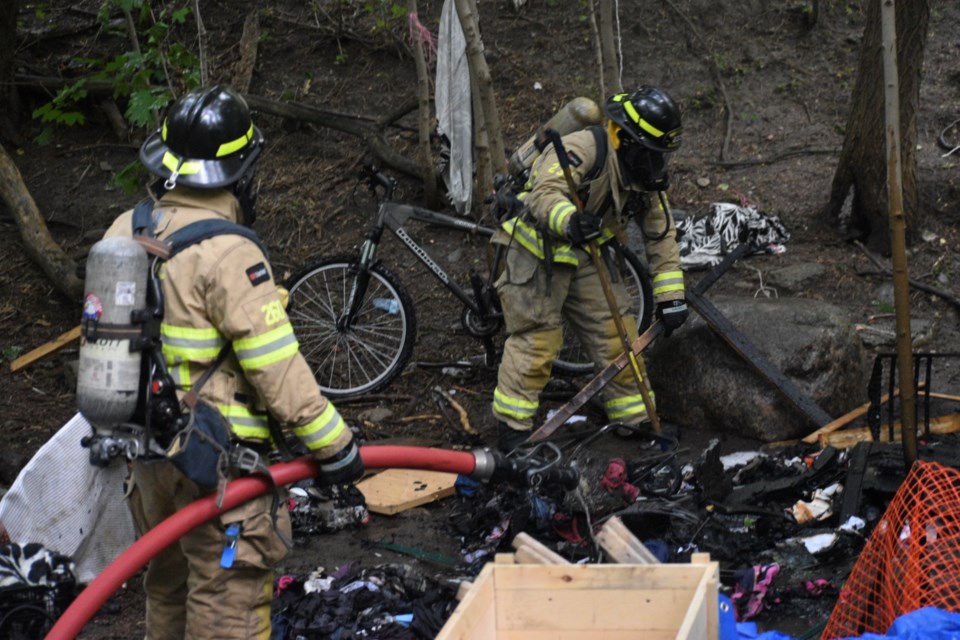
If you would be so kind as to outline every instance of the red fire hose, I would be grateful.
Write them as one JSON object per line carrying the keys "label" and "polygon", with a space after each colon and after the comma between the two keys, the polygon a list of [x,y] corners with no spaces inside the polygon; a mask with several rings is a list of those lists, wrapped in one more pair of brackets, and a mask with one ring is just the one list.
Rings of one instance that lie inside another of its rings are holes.
{"label": "red fire hose", "polygon": [[[249,476],[231,482],[227,485],[221,507],[217,509],[215,494],[200,499],[165,520],[141,537],[113,562],[84,589],[59,619],[47,635],[45,640],[72,640],[119,587],[162,551],[194,528],[235,507],[263,494],[277,486],[287,485],[316,476],[318,469],[310,456],[270,466],[273,482],[262,476]],[[405,446],[366,446],[359,449],[367,469],[404,468],[452,472],[487,479],[492,471],[493,463],[488,453],[483,450],[464,452]]]}

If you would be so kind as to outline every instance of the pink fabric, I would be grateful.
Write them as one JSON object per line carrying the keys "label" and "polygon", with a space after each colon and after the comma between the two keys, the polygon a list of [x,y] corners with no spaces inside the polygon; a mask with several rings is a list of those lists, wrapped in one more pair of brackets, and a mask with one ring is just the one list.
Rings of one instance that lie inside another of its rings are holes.
{"label": "pink fabric", "polygon": [[600,485],[605,487],[611,494],[619,490],[631,501],[635,501],[639,495],[639,488],[633,485],[627,481],[627,467],[625,461],[620,458],[614,458],[609,461],[607,470],[600,481]]}

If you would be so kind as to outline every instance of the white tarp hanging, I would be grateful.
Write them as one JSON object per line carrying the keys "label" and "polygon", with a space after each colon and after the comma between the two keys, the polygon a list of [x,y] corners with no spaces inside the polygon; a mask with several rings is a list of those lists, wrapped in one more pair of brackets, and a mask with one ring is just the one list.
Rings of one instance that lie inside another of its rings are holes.
{"label": "white tarp hanging", "polygon": [[136,533],[131,513],[124,496],[125,461],[121,458],[113,461],[106,468],[94,467],[89,460],[89,450],[80,445],[81,438],[92,435],[91,425],[78,413],[59,430],[40,449],[22,470],[0,502],[0,521],[14,543],[40,543],[46,548],[72,558],[76,566],[76,577],[82,585],[91,582],[99,573],[136,540]]}
{"label": "white tarp hanging", "polygon": [[445,0],[442,10],[438,38],[435,101],[438,123],[438,133],[445,138],[448,147],[449,157],[443,176],[451,202],[459,214],[470,214],[474,166],[472,148],[472,135],[473,131],[470,76],[466,50],[466,41],[453,0]]}

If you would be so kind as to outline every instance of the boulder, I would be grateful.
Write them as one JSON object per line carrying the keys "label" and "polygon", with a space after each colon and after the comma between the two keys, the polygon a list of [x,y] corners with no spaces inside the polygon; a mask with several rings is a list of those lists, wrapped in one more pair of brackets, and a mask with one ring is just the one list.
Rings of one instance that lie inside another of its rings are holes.
{"label": "boulder", "polygon": [[[691,317],[683,327],[668,338],[660,338],[645,352],[647,368],[656,396],[659,415],[665,420],[684,426],[715,429],[768,442],[804,437],[818,428],[768,380],[718,336],[695,311],[691,310]],[[818,300],[793,298],[747,298],[718,295],[709,299],[768,361],[831,416],[838,417],[867,401],[866,386],[869,373],[866,351],[848,315],[839,307]]]}

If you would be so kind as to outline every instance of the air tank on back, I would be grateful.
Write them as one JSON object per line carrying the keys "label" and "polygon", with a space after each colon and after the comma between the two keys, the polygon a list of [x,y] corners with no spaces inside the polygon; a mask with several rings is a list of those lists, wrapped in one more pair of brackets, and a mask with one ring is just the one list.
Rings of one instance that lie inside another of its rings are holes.
{"label": "air tank on back", "polygon": [[[603,119],[602,111],[596,102],[586,97],[578,97],[569,101],[553,116],[544,124],[543,129],[555,129],[562,136],[587,127],[601,123]],[[536,147],[536,133],[520,146],[511,156],[508,162],[508,168],[511,174],[517,176],[530,167],[541,152]]]}
{"label": "air tank on back", "polygon": [[141,368],[141,350],[131,350],[141,335],[141,326],[132,322],[132,313],[146,307],[149,258],[144,248],[130,237],[110,237],[93,244],[86,262],[85,291],[81,324],[82,328],[77,389],[77,401],[80,412],[96,429],[98,434],[109,434],[118,425],[130,420],[137,408]]}

